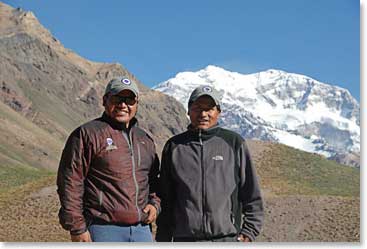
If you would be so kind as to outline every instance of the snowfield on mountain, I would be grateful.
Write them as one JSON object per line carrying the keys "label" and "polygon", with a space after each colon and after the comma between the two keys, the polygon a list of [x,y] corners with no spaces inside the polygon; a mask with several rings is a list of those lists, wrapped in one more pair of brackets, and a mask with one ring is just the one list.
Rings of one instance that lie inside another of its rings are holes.
{"label": "snowfield on mountain", "polygon": [[181,72],[174,77],[157,85],[153,89],[160,91],[175,98],[187,108],[188,96],[194,88],[200,85],[211,85],[221,92],[223,109],[221,121],[223,126],[237,132],[246,138],[277,142],[282,143],[309,152],[317,153],[331,159],[338,159],[337,162],[359,167],[360,143],[360,119],[359,104],[347,90],[339,87],[326,84],[306,76],[273,69],[262,72],[247,75],[228,71],[222,68],[210,65],[203,69],[196,72]]}

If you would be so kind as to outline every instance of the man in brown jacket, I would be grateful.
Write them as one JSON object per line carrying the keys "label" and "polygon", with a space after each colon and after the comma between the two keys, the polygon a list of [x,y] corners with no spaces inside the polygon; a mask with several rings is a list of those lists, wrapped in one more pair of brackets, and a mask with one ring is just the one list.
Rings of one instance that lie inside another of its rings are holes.
{"label": "man in brown jacket", "polygon": [[85,242],[96,241],[111,241],[118,242],[137,241],[148,242],[152,241],[152,237],[149,224],[156,219],[160,206],[160,200],[155,194],[159,169],[159,161],[152,138],[137,125],[136,115],[139,98],[139,91],[137,85],[131,78],[124,76],[111,80],[107,85],[103,99],[105,110],[102,116],[79,127],[71,133],[64,148],[59,166],[57,179],[58,193],[61,205],[59,216],[60,223],[64,229],[70,231],[72,241],[81,241]]}

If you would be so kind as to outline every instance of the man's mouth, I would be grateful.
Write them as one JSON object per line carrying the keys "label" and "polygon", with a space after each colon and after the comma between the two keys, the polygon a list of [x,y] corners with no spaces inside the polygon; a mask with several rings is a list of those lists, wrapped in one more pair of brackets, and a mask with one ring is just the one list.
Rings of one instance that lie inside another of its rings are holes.
{"label": "man's mouth", "polygon": [[209,122],[209,120],[199,120],[199,122],[200,124]]}
{"label": "man's mouth", "polygon": [[115,114],[121,116],[130,114],[128,113],[130,112],[123,110],[115,110],[114,112]]}

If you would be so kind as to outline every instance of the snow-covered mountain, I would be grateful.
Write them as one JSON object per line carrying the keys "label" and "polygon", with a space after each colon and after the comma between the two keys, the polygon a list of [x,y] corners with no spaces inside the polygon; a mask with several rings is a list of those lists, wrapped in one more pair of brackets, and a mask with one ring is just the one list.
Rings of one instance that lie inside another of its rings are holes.
{"label": "snow-covered mountain", "polygon": [[305,151],[318,153],[347,164],[359,167],[360,143],[360,119],[359,104],[346,89],[326,84],[306,76],[272,69],[262,72],[247,75],[228,71],[216,66],[207,66],[206,68],[196,72],[185,72],[179,73],[173,78],[159,84],[152,88],[174,97],[187,108],[188,99],[190,94],[195,87],[206,84],[214,87],[222,93],[222,113],[220,122],[225,127],[237,132],[246,138],[274,141],[288,145]]}

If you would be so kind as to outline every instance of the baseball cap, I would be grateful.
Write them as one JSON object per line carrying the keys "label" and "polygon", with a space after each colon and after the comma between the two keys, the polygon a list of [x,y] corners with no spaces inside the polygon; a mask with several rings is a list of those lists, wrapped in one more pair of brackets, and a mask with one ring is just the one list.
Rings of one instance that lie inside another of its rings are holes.
{"label": "baseball cap", "polygon": [[211,97],[214,101],[217,106],[220,106],[220,95],[218,91],[214,88],[213,87],[208,85],[203,85],[205,86],[200,86],[194,89],[190,96],[188,104],[188,108],[190,108],[191,104],[195,101],[200,97],[206,95]]}
{"label": "baseball cap", "polygon": [[115,95],[117,94],[123,90],[128,90],[132,91],[135,95],[137,98],[139,94],[139,90],[137,86],[136,82],[128,77],[122,76],[121,76],[111,80],[107,85],[105,91],[105,95],[109,93],[113,94],[111,95]]}

